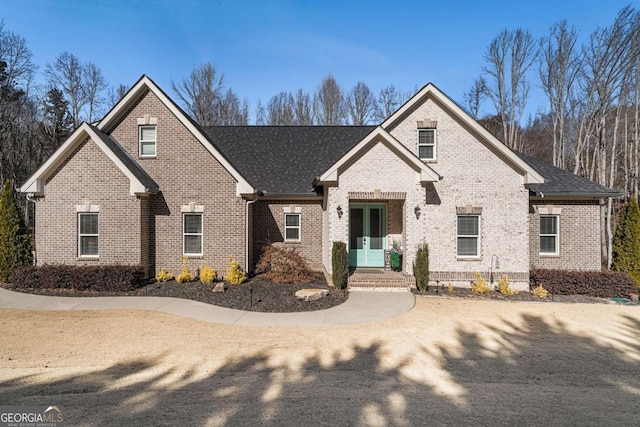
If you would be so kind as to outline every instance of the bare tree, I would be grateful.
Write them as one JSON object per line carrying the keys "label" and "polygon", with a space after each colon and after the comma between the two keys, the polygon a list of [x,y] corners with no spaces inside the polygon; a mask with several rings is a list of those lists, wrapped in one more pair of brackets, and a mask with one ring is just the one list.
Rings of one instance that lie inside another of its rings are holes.
{"label": "bare tree", "polygon": [[248,103],[246,99],[241,100],[235,92],[231,89],[227,89],[217,104],[215,115],[217,119],[213,125],[230,126],[248,125]]}
{"label": "bare tree", "polygon": [[63,52],[58,56],[53,64],[46,64],[45,73],[51,86],[57,87],[61,89],[65,96],[69,105],[71,118],[75,128],[82,122],[82,111],[87,102],[83,78],[82,65],[76,56],[68,52]]}
{"label": "bare tree", "polygon": [[376,101],[375,97],[367,85],[359,80],[349,93],[346,100],[347,107],[350,119],[352,125],[364,125],[369,123],[375,117]]}
{"label": "bare tree", "polygon": [[108,87],[107,83],[100,69],[94,64],[89,62],[83,66],[82,71],[83,86],[85,93],[87,105],[87,119],[89,123],[93,122],[97,113],[100,114],[100,107],[105,103],[105,98],[101,95]]}
{"label": "bare tree", "polygon": [[267,104],[266,113],[267,124],[272,126],[293,125],[295,124],[295,105],[293,96],[289,93],[284,91],[273,96]]}
{"label": "bare tree", "polygon": [[255,110],[255,124],[258,125],[266,125],[267,123],[265,108],[260,100],[259,99]]}
{"label": "bare tree", "polygon": [[479,112],[482,102],[486,96],[487,88],[487,84],[483,76],[481,76],[475,80],[469,92],[463,94],[463,98],[465,103],[473,117],[477,119],[479,118]]}
{"label": "bare tree", "polygon": [[394,85],[389,85],[380,90],[376,109],[375,118],[377,121],[381,122],[390,116],[411,97],[411,93],[399,91]]}
{"label": "bare tree", "polygon": [[121,100],[128,91],[129,87],[125,85],[121,84],[116,87],[111,87],[108,92],[108,103],[111,108]]}
{"label": "bare tree", "polygon": [[223,94],[224,84],[223,86],[224,74],[218,75],[216,68],[212,63],[209,62],[193,68],[188,79],[183,79],[179,86],[172,81],[172,88],[189,113],[197,123],[203,126],[211,126],[220,124],[223,121],[219,115],[221,111],[220,104]]}
{"label": "bare tree", "polygon": [[494,105],[497,114],[501,116],[503,124],[503,142],[511,148],[520,149],[519,133],[520,125],[528,96],[530,85],[525,75],[536,59],[538,50],[534,39],[529,32],[521,29],[511,30],[505,29],[491,42],[485,54],[486,66],[482,69],[487,78],[487,95]]}
{"label": "bare tree", "polygon": [[312,125],[314,121],[314,112],[312,103],[310,95],[301,89],[296,92],[294,100],[295,125]]}
{"label": "bare tree", "polygon": [[580,59],[577,49],[577,33],[574,28],[569,28],[566,19],[552,26],[550,36],[542,39],[539,74],[543,89],[549,101],[550,112],[552,117],[553,161],[554,166],[566,168],[567,124],[567,118],[570,113],[569,109],[577,77],[581,67]]}
{"label": "bare tree", "polygon": [[323,79],[314,97],[314,103],[316,106],[317,120],[319,125],[340,125],[345,123],[346,117],[343,92],[334,77],[331,74]]}

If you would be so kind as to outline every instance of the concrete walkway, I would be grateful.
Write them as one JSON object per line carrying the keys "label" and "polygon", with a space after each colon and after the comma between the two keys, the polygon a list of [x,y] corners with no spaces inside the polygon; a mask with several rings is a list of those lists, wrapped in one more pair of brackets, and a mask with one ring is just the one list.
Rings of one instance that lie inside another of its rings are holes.
{"label": "concrete walkway", "polygon": [[410,310],[415,305],[415,298],[411,292],[352,291],[345,303],[329,309],[317,311],[290,313],[262,313],[230,309],[191,300],[163,297],[62,297],[34,295],[10,291],[0,287],[0,308],[10,308],[34,310],[101,310],[116,309],[139,310],[152,310],[215,323],[249,326],[312,327],[358,324],[377,322],[397,316]]}

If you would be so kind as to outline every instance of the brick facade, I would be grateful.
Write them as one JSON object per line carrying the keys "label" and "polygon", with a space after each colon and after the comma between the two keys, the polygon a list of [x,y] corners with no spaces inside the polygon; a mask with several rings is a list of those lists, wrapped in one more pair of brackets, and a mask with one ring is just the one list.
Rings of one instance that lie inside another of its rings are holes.
{"label": "brick facade", "polygon": [[[600,207],[598,201],[567,201],[535,200],[530,203],[529,217],[530,231],[530,250],[531,268],[587,270],[601,270],[601,263],[600,246],[601,242],[600,229]],[[559,253],[555,255],[540,255],[540,214],[552,215],[556,214],[559,219]]]}
{"label": "brick facade", "polygon": [[[252,268],[266,244],[285,241],[284,212],[301,213],[301,241],[283,243],[297,250],[313,267],[331,272],[332,241],[349,242],[349,205],[372,203],[386,205],[386,250],[398,240],[404,249],[402,270],[410,276],[418,245],[429,243],[431,279],[468,287],[475,271],[488,277],[494,259],[498,257],[500,268],[493,270],[494,277],[507,273],[514,288],[527,289],[529,268],[600,270],[599,206],[597,201],[574,201],[530,200],[521,172],[507,163],[494,147],[435,100],[428,97],[417,103],[402,119],[386,130],[413,153],[418,153],[418,127],[429,126],[436,129],[435,160],[425,162],[443,179],[426,184],[421,182],[420,168],[399,154],[397,142],[385,140],[382,132],[348,162],[338,169],[336,182],[325,188],[324,200],[305,200],[260,198],[256,203],[249,202],[236,194],[237,182],[230,173],[152,91],[147,90],[104,132],[113,136],[158,185],[160,193],[131,196],[129,177],[89,138],[81,143],[47,179],[44,195],[36,201],[36,246],[38,263],[95,264],[142,264],[153,276],[163,267],[175,275],[179,274],[182,262],[182,221],[184,209],[197,209],[203,213],[203,256],[189,257],[192,270],[207,262],[223,277],[231,255],[244,267]],[[90,260],[78,258],[78,212],[82,209],[99,212],[99,258]],[[457,216],[460,212],[480,215],[480,254],[473,258],[457,257]],[[539,217],[545,214],[559,214],[559,255],[539,255]],[[154,157],[140,158],[138,127],[140,122],[157,124],[157,151]],[[246,248],[251,248],[247,267]]]}
{"label": "brick facade", "polygon": [[[264,247],[272,243],[283,242],[287,248],[295,250],[309,262],[310,267],[318,270],[322,268],[322,223],[323,214],[321,201],[301,200],[285,200],[271,201],[263,200],[253,204],[253,259],[257,261]],[[284,218],[285,212],[297,212],[301,214],[300,223],[300,242],[285,242]]]}
{"label": "brick facade", "polygon": [[[522,183],[522,176],[502,160],[483,142],[433,100],[427,98],[389,131],[398,141],[417,154],[418,121],[436,126],[436,160],[426,163],[443,177],[441,181],[423,186],[420,182],[418,173],[405,163],[382,142],[375,143],[340,173],[338,186],[329,188],[327,216],[329,216],[329,241],[348,241],[348,215],[339,220],[335,212],[337,205],[348,206],[348,193],[361,191],[404,192],[403,233],[388,233],[387,246],[391,244],[393,239],[402,236],[404,247],[404,270],[410,274],[417,247],[424,242],[430,246],[430,269],[443,277],[461,278],[452,282],[467,287],[474,272],[487,272],[494,254],[499,258],[502,271],[510,272],[517,281],[512,285],[522,288],[529,285],[525,279],[529,269],[529,249],[528,192]],[[473,259],[457,258],[457,211],[468,207],[480,212],[480,255]],[[397,225],[397,206],[388,205],[388,211]],[[329,258],[330,245],[325,245],[325,259]],[[421,211],[418,219],[414,213],[417,206]],[[330,271],[330,264],[325,262],[325,268]]]}
{"label": "brick facade", "polygon": [[[141,201],[129,193],[129,180],[99,148],[93,141],[88,139],[78,145],[74,153],[46,180],[45,197],[36,200],[36,249],[37,265],[61,263],[59,264],[92,265],[97,263],[112,264],[145,264],[144,255],[141,251],[140,244],[142,230],[141,219]],[[91,211],[98,212],[99,228],[99,258],[78,258],[78,205],[87,205]]]}

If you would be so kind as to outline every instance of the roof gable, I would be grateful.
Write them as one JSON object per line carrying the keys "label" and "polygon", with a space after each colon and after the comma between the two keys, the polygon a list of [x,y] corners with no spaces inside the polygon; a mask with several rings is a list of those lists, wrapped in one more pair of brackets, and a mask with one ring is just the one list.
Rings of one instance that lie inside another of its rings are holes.
{"label": "roof gable", "polygon": [[471,129],[497,156],[522,174],[524,179],[524,184],[540,184],[544,182],[544,177],[526,162],[519,157],[483,127],[474,119],[461,107],[430,82],[381,124],[382,128],[390,130],[429,97],[437,101],[445,110],[449,114],[463,123]]}
{"label": "roof gable", "polygon": [[26,193],[33,193],[37,195],[43,195],[46,180],[86,138],[90,138],[130,180],[130,195],[141,194],[157,191],[159,187],[140,166],[115,140],[87,123],[82,123],[70,137],[56,151],[22,186],[20,191]]}
{"label": "roof gable", "polygon": [[104,132],[108,132],[139,98],[148,91],[152,92],[167,108],[194,136],[232,176],[236,182],[236,194],[254,194],[254,189],[245,178],[230,162],[216,146],[209,140],[200,126],[196,123],[146,75],[143,75],[122,98],[97,125],[98,129]]}
{"label": "roof gable", "polygon": [[355,146],[339,159],[318,178],[318,183],[334,183],[338,181],[340,171],[378,142],[381,142],[388,146],[396,155],[410,166],[420,173],[420,182],[434,182],[439,180],[441,176],[419,159],[419,158],[384,129],[379,126],[374,129]]}

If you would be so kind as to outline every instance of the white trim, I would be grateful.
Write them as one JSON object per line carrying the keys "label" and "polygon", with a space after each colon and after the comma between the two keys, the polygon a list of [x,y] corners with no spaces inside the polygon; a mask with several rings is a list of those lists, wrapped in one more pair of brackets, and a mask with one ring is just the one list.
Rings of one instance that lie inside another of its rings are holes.
{"label": "white trim", "polygon": [[94,205],[89,202],[85,202],[85,203],[80,205],[76,205],[76,212],[79,213],[98,213],[100,210],[100,205]]}
{"label": "white trim", "polygon": [[143,75],[138,81],[98,124],[97,127],[101,130],[105,130],[115,123],[147,90],[153,93],[194,136],[233,177],[236,181],[236,195],[239,196],[243,194],[254,194],[254,189],[246,180],[227,160],[221,153],[216,150],[205,135],[194,125],[168,96],[147,76]]}
{"label": "white trim", "polygon": [[[188,212],[186,213],[182,213],[181,217],[182,223],[182,252],[183,256],[203,256],[204,236],[204,216],[202,213],[194,212]],[[185,228],[185,219],[187,215],[196,216],[196,215],[200,217],[200,233],[186,233]],[[185,238],[187,235],[192,236],[200,236],[200,253],[187,253],[185,249]]]}
{"label": "white trim", "polygon": [[[481,215],[477,214],[456,214],[456,257],[459,259],[481,259],[481,244],[482,224]],[[477,236],[467,235],[460,235],[459,232],[458,221],[459,217],[476,217],[478,220],[478,232]],[[458,238],[477,238],[476,255],[460,255],[458,252]]]}
{"label": "white trim", "polygon": [[[100,248],[100,215],[96,212],[77,212],[77,254],[78,258],[85,259],[94,259],[99,258]],[[98,234],[81,234],[81,217],[89,215],[95,215],[98,219]],[[98,253],[94,255],[92,254],[82,254],[82,237],[91,237],[96,236],[98,240]]]}
{"label": "white trim", "polygon": [[[301,213],[285,213],[284,216],[284,241],[287,242],[299,242],[302,240],[301,231]],[[287,238],[287,229],[297,229],[298,231],[298,238],[296,239],[291,239]],[[298,225],[296,226],[288,226],[287,223],[287,217],[289,216],[297,216],[298,218]]]}
{"label": "white trim", "polygon": [[[437,147],[436,143],[437,133],[435,128],[417,128],[417,148],[418,146],[417,154],[420,159],[424,161],[434,162],[437,161]],[[433,133],[433,144],[420,144],[420,133],[425,131],[429,131]],[[422,158],[420,155],[420,149],[421,145],[426,147],[433,146],[433,158]]]}
{"label": "white trim", "polygon": [[180,210],[181,208],[181,213],[203,213],[204,211],[204,205],[196,205],[195,203],[191,202],[187,205],[181,205]]}
{"label": "white trim", "polygon": [[[555,256],[560,255],[560,215],[556,214],[541,214],[539,218],[538,237],[538,251],[540,256]],[[556,233],[549,233],[543,234],[541,229],[542,221],[541,222],[542,217],[548,217],[555,218]],[[542,252],[540,242],[542,237],[555,237],[555,252]]]}
{"label": "white trim", "polygon": [[148,190],[109,148],[87,123],[82,123],[65,142],[21,187],[20,191],[24,193],[32,193],[36,195],[44,195],[44,188],[46,180],[73,152],[77,146],[87,138],[91,139],[130,180],[130,194],[146,193]]}
{"label": "white trim", "polygon": [[440,180],[440,175],[422,161],[413,153],[385,130],[382,127],[378,126],[319,177],[319,182],[338,182],[339,170],[362,152],[372,147],[376,142],[380,142],[386,145],[408,164],[420,173],[420,182],[436,182]]}
{"label": "white trim", "polygon": [[[138,154],[140,158],[155,158],[157,155],[157,125],[153,124],[146,124],[142,125],[138,125],[138,129],[139,142],[138,146],[139,150]],[[154,140],[143,140],[142,133],[143,128],[150,128],[154,129]],[[150,143],[153,142],[154,151],[153,154],[144,154],[142,149],[143,143]]]}
{"label": "white trim", "polygon": [[483,127],[467,113],[434,85],[432,83],[428,83],[401,107],[380,125],[383,129],[388,129],[392,127],[427,97],[431,97],[443,105],[447,111],[459,119],[476,133],[492,148],[496,151],[510,163],[523,173],[524,184],[533,184],[544,183],[544,177],[520,158]]}

